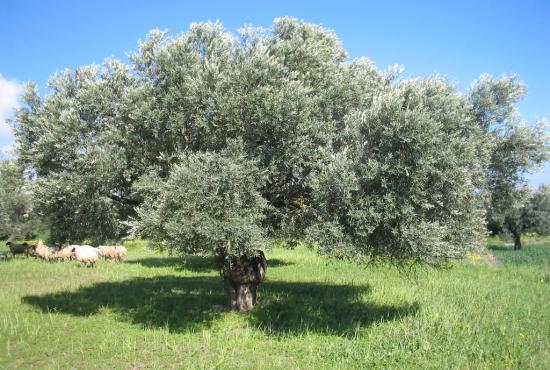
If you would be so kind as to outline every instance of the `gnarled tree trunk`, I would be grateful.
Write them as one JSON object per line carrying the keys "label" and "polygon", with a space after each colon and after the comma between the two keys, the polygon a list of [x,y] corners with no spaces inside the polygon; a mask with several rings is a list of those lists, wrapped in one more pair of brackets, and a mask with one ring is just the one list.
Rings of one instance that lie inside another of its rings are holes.
{"label": "gnarled tree trunk", "polygon": [[228,303],[229,309],[236,311],[248,311],[252,309],[256,303],[256,293],[258,284],[264,280],[267,268],[267,262],[263,251],[257,251],[257,255],[253,257],[242,256],[230,259],[225,261],[223,267],[224,288],[228,296]]}

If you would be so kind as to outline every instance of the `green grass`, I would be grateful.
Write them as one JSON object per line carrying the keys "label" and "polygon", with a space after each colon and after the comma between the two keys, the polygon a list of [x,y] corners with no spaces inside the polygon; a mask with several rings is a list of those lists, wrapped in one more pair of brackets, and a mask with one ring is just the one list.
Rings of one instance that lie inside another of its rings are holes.
{"label": "green grass", "polygon": [[259,307],[247,314],[212,311],[212,305],[225,303],[221,280],[210,259],[197,257],[183,259],[147,250],[141,242],[129,244],[129,258],[124,264],[102,263],[95,269],[80,268],[77,263],[51,263],[19,257],[0,263],[0,368],[98,368],[105,369],[148,368],[280,368],[284,369],[445,368],[550,368],[550,280],[545,278],[545,260],[550,254],[550,243],[546,241],[528,243],[521,252],[512,251],[510,246],[490,241],[493,254],[504,263],[499,268],[476,258],[447,270],[427,269],[409,277],[389,267],[359,267],[349,262],[327,260],[304,248],[294,250],[274,249],[266,253],[270,262],[267,281],[259,288]]}

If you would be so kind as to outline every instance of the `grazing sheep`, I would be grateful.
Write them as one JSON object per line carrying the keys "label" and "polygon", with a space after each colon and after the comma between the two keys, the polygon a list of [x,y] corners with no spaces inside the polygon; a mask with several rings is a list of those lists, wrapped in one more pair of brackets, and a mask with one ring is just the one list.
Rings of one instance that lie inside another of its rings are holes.
{"label": "grazing sheep", "polygon": [[36,249],[37,245],[29,245],[25,252],[25,253],[27,256],[28,257],[36,257]]}
{"label": "grazing sheep", "polygon": [[107,260],[114,260],[116,256],[115,252],[115,248],[112,246],[108,246],[102,245],[95,248],[99,251],[100,251],[102,257]]}
{"label": "grazing sheep", "polygon": [[49,258],[52,260],[67,261],[72,259],[73,255],[72,249],[70,245],[67,247],[63,248],[52,254],[53,255]]}
{"label": "grazing sheep", "polygon": [[117,260],[118,262],[122,262],[127,255],[127,251],[126,247],[122,246],[115,246],[115,247],[117,251]]}
{"label": "grazing sheep", "polygon": [[35,251],[35,255],[40,258],[45,260],[49,260],[52,256],[54,253],[54,251],[43,243],[44,242],[40,241],[39,242],[36,246]]}
{"label": "grazing sheep", "polygon": [[123,246],[99,246],[97,249],[101,250],[101,254],[106,260],[110,260],[118,262],[122,262],[125,257],[126,257],[127,253],[127,249]]}
{"label": "grazing sheep", "polygon": [[26,254],[26,250],[27,250],[29,246],[26,242],[21,244],[15,244],[10,241],[9,241],[5,243],[9,248],[13,256],[15,257],[16,254]]}
{"label": "grazing sheep", "polygon": [[81,264],[86,266],[86,267],[90,266],[94,267],[98,259],[99,252],[93,247],[88,245],[72,245],[74,246],[69,246],[74,256]]}
{"label": "grazing sheep", "polygon": [[4,259],[8,259],[9,257],[8,253],[6,252],[0,252],[0,260]]}

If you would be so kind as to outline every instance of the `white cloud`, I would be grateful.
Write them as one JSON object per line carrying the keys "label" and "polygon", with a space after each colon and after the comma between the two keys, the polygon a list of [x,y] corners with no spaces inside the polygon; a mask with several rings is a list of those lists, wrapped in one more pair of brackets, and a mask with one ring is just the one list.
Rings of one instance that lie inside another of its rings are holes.
{"label": "white cloud", "polygon": [[13,142],[12,128],[7,124],[7,120],[20,105],[19,99],[23,86],[17,82],[6,80],[0,73],[0,142],[9,143]]}

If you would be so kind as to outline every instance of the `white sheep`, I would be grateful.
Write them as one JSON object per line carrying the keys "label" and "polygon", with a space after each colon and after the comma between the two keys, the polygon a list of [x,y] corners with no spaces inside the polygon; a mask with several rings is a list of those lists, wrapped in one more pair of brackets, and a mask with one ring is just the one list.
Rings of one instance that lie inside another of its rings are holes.
{"label": "white sheep", "polygon": [[86,266],[86,267],[90,266],[94,267],[96,263],[101,252],[95,248],[91,246],[87,245],[71,245],[71,250],[74,256],[81,264]]}

